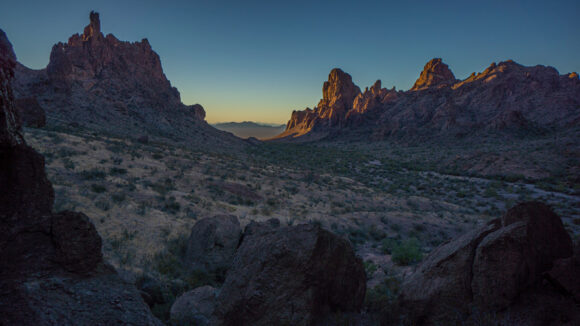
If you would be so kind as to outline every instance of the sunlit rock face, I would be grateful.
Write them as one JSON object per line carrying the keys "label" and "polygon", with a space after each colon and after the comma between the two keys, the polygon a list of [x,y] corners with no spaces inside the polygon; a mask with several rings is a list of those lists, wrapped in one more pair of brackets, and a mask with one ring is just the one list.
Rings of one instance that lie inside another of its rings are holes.
{"label": "sunlit rock face", "polygon": [[337,69],[333,70],[323,88],[323,98],[314,110],[293,111],[285,131],[276,138],[307,141],[325,138],[335,139],[342,137],[353,140],[370,139],[418,140],[435,139],[439,137],[452,137],[461,138],[486,134],[507,136],[525,133],[538,134],[557,129],[574,127],[580,125],[580,82],[576,73],[561,75],[552,67],[540,66],[526,67],[509,60],[498,64],[494,63],[480,73],[474,73],[464,80],[457,80],[447,65],[438,57],[427,63],[413,87],[408,92],[382,88],[379,80],[362,94],[352,82],[349,75]]}
{"label": "sunlit rock face", "polygon": [[136,42],[121,41],[111,34],[105,36],[101,31],[101,21],[98,13],[91,12],[89,23],[82,34],[73,34],[66,43],[59,42],[52,47],[49,63],[45,69],[37,70],[29,69],[20,64],[16,66],[14,88],[16,97],[21,98],[35,97],[45,110],[48,118],[48,124],[73,124],[122,136],[130,136],[146,134],[189,144],[194,144],[204,137],[224,146],[241,143],[236,138],[213,128],[205,122],[205,110],[200,104],[186,105],[181,102],[180,94],[165,76],[159,55],[154,51],[146,38]]}
{"label": "sunlit rock face", "polygon": [[434,58],[427,63],[424,68],[411,90],[419,90],[431,87],[435,87],[445,85],[451,85],[456,81],[455,77],[447,65],[443,63],[441,58]]}

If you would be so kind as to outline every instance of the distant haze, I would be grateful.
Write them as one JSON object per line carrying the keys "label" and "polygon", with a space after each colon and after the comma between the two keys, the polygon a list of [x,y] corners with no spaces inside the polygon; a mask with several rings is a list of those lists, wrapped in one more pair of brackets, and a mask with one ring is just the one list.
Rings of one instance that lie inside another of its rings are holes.
{"label": "distant haze", "polygon": [[285,130],[285,125],[281,124],[272,124],[255,122],[245,121],[243,122],[226,122],[213,124],[214,127],[220,130],[230,132],[237,136],[241,138],[245,138],[254,137],[260,139],[264,139],[271,138],[281,133]]}

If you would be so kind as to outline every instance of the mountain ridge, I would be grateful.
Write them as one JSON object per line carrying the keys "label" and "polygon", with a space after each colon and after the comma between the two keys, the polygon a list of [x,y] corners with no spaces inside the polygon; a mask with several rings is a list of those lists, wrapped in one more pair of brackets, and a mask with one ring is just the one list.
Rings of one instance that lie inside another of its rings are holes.
{"label": "mountain ridge", "polygon": [[[524,130],[538,132],[555,128],[578,126],[580,122],[580,82],[576,73],[560,75],[555,68],[538,65],[529,68],[511,60],[492,64],[481,73],[473,73],[465,80],[457,80],[447,65],[438,57],[427,63],[413,87],[406,91],[382,88],[380,79],[371,87],[362,92],[352,82],[352,77],[338,68],[333,69],[323,87],[323,98],[315,108],[292,112],[285,131],[272,139],[279,140],[310,141],[335,138],[341,136],[348,138],[347,134],[353,134],[368,140],[416,138],[420,140],[443,136],[462,137],[482,131],[509,133]],[[328,89],[334,90],[334,94],[329,94]]]}

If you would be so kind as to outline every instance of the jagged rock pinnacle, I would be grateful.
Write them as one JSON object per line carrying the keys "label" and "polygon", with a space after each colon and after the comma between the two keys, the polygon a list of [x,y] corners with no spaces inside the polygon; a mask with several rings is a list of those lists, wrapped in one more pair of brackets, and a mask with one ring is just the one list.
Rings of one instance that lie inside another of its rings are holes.
{"label": "jagged rock pinnacle", "polygon": [[100,30],[100,22],[99,13],[92,11],[91,12],[89,16],[90,20],[90,24],[86,26],[83,33],[82,38],[85,41],[94,36],[99,35],[100,35],[101,31]]}
{"label": "jagged rock pinnacle", "polygon": [[418,90],[428,88],[434,86],[438,86],[442,84],[455,82],[455,77],[447,65],[443,63],[441,58],[434,58],[427,63],[424,67],[419,78],[415,83],[411,90]]}

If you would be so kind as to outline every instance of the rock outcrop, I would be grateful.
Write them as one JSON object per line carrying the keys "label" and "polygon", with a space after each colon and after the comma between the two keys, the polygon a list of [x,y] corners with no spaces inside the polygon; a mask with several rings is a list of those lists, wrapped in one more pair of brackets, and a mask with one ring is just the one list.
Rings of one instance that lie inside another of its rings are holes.
{"label": "rock outcrop", "polygon": [[94,226],[84,214],[73,212],[52,213],[54,194],[53,189],[45,174],[43,157],[26,145],[15,115],[14,99],[11,87],[15,57],[4,32],[0,30],[0,237],[0,325],[77,325],[122,324],[161,325],[153,316],[133,286],[123,282],[112,268],[103,261],[101,250],[101,240]]}
{"label": "rock outcrop", "polygon": [[425,65],[423,70],[411,90],[420,90],[428,88],[433,87],[449,86],[455,83],[456,80],[454,75],[446,64],[442,62],[442,58],[434,58]]}
{"label": "rock outcrop", "polygon": [[16,58],[13,51],[12,46],[8,40],[5,33],[0,29],[0,143],[4,146],[15,146],[24,142],[20,131],[19,121],[13,103],[14,96],[11,84],[14,74],[13,70],[16,62]]}
{"label": "rock outcrop", "polygon": [[15,101],[16,110],[20,118],[23,125],[27,127],[40,128],[44,127],[46,124],[46,117],[44,109],[43,109],[35,98],[22,98]]}
{"label": "rock outcrop", "polygon": [[203,286],[185,293],[177,298],[171,307],[170,316],[172,322],[181,325],[190,325],[205,326],[209,325],[209,321],[215,309],[215,304],[217,292],[216,289],[210,286]]}
{"label": "rock outcrop", "polygon": [[169,139],[174,142],[182,142],[191,146],[203,146],[216,148],[216,145],[243,145],[242,141],[229,134],[221,132],[210,126],[204,121],[205,111],[200,104],[188,106],[182,103],[177,89],[171,85],[164,74],[158,54],[154,52],[148,40],[144,39],[138,42],[129,42],[121,41],[111,34],[105,36],[101,31],[101,23],[98,13],[92,12],[90,16],[90,24],[85,27],[83,34],[73,34],[66,43],[58,43],[53,46],[47,68],[39,70],[32,70],[18,64],[16,68],[14,88],[17,98],[35,97],[51,119],[49,123],[68,125],[72,123],[118,135],[136,138],[146,133],[153,138]]}
{"label": "rock outcrop", "polygon": [[185,257],[187,266],[192,270],[196,270],[216,274],[223,277],[231,265],[235,253],[242,235],[241,226],[236,216],[230,215],[220,215],[209,218],[205,218],[197,222],[193,227],[188,241],[188,245]]}
{"label": "rock outcrop", "polygon": [[464,80],[457,80],[446,64],[439,57],[428,62],[414,86],[407,92],[383,89],[379,81],[363,93],[358,92],[349,75],[337,69],[333,70],[323,89],[323,98],[314,110],[293,111],[285,131],[274,139],[308,141],[322,138],[351,140],[386,139],[409,141],[421,141],[449,137],[477,136],[481,134],[502,135],[518,135],[523,132],[536,134],[558,129],[576,127],[580,124],[580,82],[576,73],[560,75],[555,68],[542,66],[526,67],[509,60],[498,64],[493,63],[481,73],[473,74]]}
{"label": "rock outcrop", "polygon": [[[545,205],[537,202],[521,203],[510,210],[500,219],[492,220],[484,226],[468,233],[435,249],[403,283],[400,299],[410,318],[416,323],[430,325],[437,321],[449,321],[459,313],[469,314],[470,310],[477,306],[476,311],[491,313],[509,317],[511,321],[526,323],[529,318],[534,318],[534,305],[551,304],[553,296],[559,297],[557,288],[544,289],[542,283],[543,275],[554,267],[554,262],[572,255],[572,243],[559,217]],[[520,301],[538,293],[544,298],[540,302],[524,304]],[[564,316],[570,320],[580,320],[579,312],[571,310]],[[527,308],[525,313],[510,308],[519,306]],[[552,291],[553,295],[545,295],[545,291]],[[573,306],[573,302],[569,300],[568,305]]]}
{"label": "rock outcrop", "polygon": [[245,235],[217,298],[212,324],[217,325],[311,325],[323,320],[330,312],[352,312],[360,310],[365,294],[365,273],[361,260],[355,256],[349,242],[315,225],[305,225],[277,228],[273,226],[264,225],[264,227],[253,227],[253,233]]}
{"label": "rock outcrop", "polygon": [[304,111],[294,111],[291,118],[287,124],[286,132],[277,137],[284,137],[288,136],[295,137],[306,134],[316,126],[324,128],[329,127],[339,127],[344,125],[346,115],[353,107],[353,102],[361,92],[359,87],[354,84],[350,75],[335,67],[330,73],[328,79],[322,86],[323,97],[319,102],[317,106],[312,110],[308,108]]}

